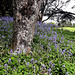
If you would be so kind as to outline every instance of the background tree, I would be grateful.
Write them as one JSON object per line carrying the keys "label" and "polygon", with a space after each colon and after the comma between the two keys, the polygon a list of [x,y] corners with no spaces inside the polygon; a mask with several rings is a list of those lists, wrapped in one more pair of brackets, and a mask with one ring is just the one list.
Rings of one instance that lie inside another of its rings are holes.
{"label": "background tree", "polygon": [[[43,14],[44,16],[48,16],[48,18],[42,21],[43,22],[49,19],[51,19],[51,17],[57,17],[57,22],[60,22],[60,20],[66,19],[66,18],[69,19],[70,21],[75,19],[75,13],[67,12],[67,11],[62,10],[62,7],[67,6],[68,3],[70,2],[70,0],[68,0],[66,2],[63,2],[63,0],[52,0],[51,1],[49,0],[47,2],[45,10]],[[74,6],[71,8],[74,9]],[[51,2],[52,1],[52,2]],[[59,14],[60,14],[60,15]]]}
{"label": "background tree", "polygon": [[0,9],[2,16],[6,16],[5,5],[6,4],[2,1],[0,1]]}
{"label": "background tree", "polygon": [[0,15],[1,13],[0,17],[2,15],[3,16],[7,16],[7,14],[12,17],[13,16],[13,12],[12,8],[13,10],[12,4],[12,0],[0,0]]}

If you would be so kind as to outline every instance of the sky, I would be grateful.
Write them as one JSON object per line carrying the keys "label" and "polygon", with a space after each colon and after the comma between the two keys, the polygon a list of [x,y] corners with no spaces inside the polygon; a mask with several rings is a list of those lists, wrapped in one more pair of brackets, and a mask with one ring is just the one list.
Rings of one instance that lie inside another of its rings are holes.
{"label": "sky", "polygon": [[[65,5],[61,8],[62,10],[70,12],[75,13],[75,7],[73,10],[72,8],[75,4],[75,0],[70,0],[70,2]],[[56,21],[52,20],[48,19],[50,20],[45,21],[45,23],[53,22],[58,23]],[[43,19],[41,20],[45,20],[47,17],[48,16],[43,16]],[[68,0],[63,0],[61,1],[66,2]],[[75,21],[72,21],[72,23],[75,23]]]}
{"label": "sky", "polygon": [[[71,0],[67,5],[62,8],[65,12],[66,11],[70,12],[75,13],[75,7],[74,9],[70,9],[73,8],[71,7],[75,5],[75,0]],[[66,2],[68,0],[63,0],[61,1]]]}

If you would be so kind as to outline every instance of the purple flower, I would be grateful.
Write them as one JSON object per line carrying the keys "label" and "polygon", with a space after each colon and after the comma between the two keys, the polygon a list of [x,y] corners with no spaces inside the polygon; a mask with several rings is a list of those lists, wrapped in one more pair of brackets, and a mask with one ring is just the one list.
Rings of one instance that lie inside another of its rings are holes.
{"label": "purple flower", "polygon": [[68,42],[69,44],[69,39]]}
{"label": "purple flower", "polygon": [[38,32],[38,36],[39,34],[41,32]]}
{"label": "purple flower", "polygon": [[50,28],[52,25],[53,24],[50,24]]}
{"label": "purple flower", "polygon": [[43,48],[43,45],[40,46]]}
{"label": "purple flower", "polygon": [[39,25],[42,25],[42,22],[37,21],[38,26]]}
{"label": "purple flower", "polygon": [[50,46],[50,43],[47,44]]}
{"label": "purple flower", "polygon": [[48,35],[43,36],[46,38],[47,36]]}
{"label": "purple flower", "polygon": [[49,50],[51,51],[51,47]]}
{"label": "purple flower", "polygon": [[46,65],[43,66],[46,67]]}
{"label": "purple flower", "polygon": [[5,71],[5,75],[7,75],[7,73],[9,72]]}
{"label": "purple flower", "polygon": [[69,54],[72,55],[72,53]]}
{"label": "purple flower", "polygon": [[6,66],[7,66],[7,64],[3,65]]}
{"label": "purple flower", "polygon": [[25,58],[24,61],[25,62],[26,62]]}
{"label": "purple flower", "polygon": [[6,27],[5,25],[4,30]]}
{"label": "purple flower", "polygon": [[34,69],[35,69],[35,66],[31,67]]}
{"label": "purple flower", "polygon": [[66,51],[69,52],[69,50]]}
{"label": "purple flower", "polygon": [[57,35],[57,32],[55,32],[55,35]]}
{"label": "purple flower", "polygon": [[2,39],[3,38],[6,36],[2,35]]}
{"label": "purple flower", "polygon": [[12,57],[12,54],[9,55]]}
{"label": "purple flower", "polygon": [[50,56],[46,57],[49,58],[49,57]]}
{"label": "purple flower", "polygon": [[11,59],[9,59],[9,62],[11,62]]}
{"label": "purple flower", "polygon": [[31,72],[27,73],[30,74],[30,73]]}
{"label": "purple flower", "polygon": [[8,45],[5,46],[8,47]]}
{"label": "purple flower", "polygon": [[61,64],[61,61],[58,63]]}
{"label": "purple flower", "polygon": [[63,51],[63,54],[66,50],[65,48]]}
{"label": "purple flower", "polygon": [[10,40],[8,39],[7,39],[8,41]]}
{"label": "purple flower", "polygon": [[55,44],[55,49],[57,49],[58,45],[59,44]]}
{"label": "purple flower", "polygon": [[42,60],[42,58],[39,59]]}
{"label": "purple flower", "polygon": [[21,61],[19,57],[18,60],[19,63]]}
{"label": "purple flower", "polygon": [[63,50],[61,53],[64,54]]}
{"label": "purple flower", "polygon": [[39,53],[41,50],[38,50]]}
{"label": "purple flower", "polygon": [[50,35],[49,40],[52,40],[52,37]]}
{"label": "purple flower", "polygon": [[61,39],[60,42],[61,43],[62,43]]}
{"label": "purple flower", "polygon": [[32,58],[31,61],[34,61],[34,58]]}
{"label": "purple flower", "polygon": [[49,68],[48,70],[49,74],[51,72],[51,68]]}
{"label": "purple flower", "polygon": [[9,31],[12,32],[12,30]]}
{"label": "purple flower", "polygon": [[72,44],[71,47],[72,49]]}
{"label": "purple flower", "polygon": [[45,40],[46,42],[46,39]]}
{"label": "purple flower", "polygon": [[22,53],[22,50],[20,50],[20,53]]}
{"label": "purple flower", "polygon": [[54,66],[56,64],[52,64],[54,68]]}
{"label": "purple flower", "polygon": [[61,66],[64,67],[65,67],[65,65]]}
{"label": "purple flower", "polygon": [[34,62],[37,63],[37,60]]}
{"label": "purple flower", "polygon": [[51,61],[48,63],[51,64]]}
{"label": "purple flower", "polygon": [[11,54],[12,52],[12,48],[10,52]]}
{"label": "purple flower", "polygon": [[67,71],[65,75],[69,75]]}
{"label": "purple flower", "polygon": [[4,67],[6,70],[8,65],[6,64],[5,64]]}
{"label": "purple flower", "polygon": [[58,50],[61,51],[61,49]]}
{"label": "purple flower", "polygon": [[58,37],[55,35],[53,35],[53,38],[56,39]]}
{"label": "purple flower", "polygon": [[28,67],[29,63],[28,61],[26,65],[27,65]]}
{"label": "purple flower", "polygon": [[46,65],[42,64],[41,65],[42,67],[46,67]]}
{"label": "purple flower", "polygon": [[40,34],[40,37],[42,37],[44,36]]}

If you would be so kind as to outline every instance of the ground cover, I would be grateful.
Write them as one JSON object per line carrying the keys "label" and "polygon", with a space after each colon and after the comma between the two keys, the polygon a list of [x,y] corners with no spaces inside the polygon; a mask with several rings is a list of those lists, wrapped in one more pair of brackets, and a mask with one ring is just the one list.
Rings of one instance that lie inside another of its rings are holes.
{"label": "ground cover", "polygon": [[34,36],[32,44],[32,50],[28,56],[25,55],[27,54],[22,53],[22,51],[19,52],[21,53],[16,56],[12,55],[12,49],[9,54],[8,52],[9,48],[10,48],[12,39],[12,28],[13,24],[12,22],[8,22],[8,19],[11,20],[10,18],[3,18],[7,20],[5,21],[1,19],[0,24],[0,40],[1,38],[0,43],[1,41],[0,46],[3,42],[3,46],[1,46],[0,53],[0,75],[23,75],[21,74],[26,75],[74,75],[75,73],[75,47],[75,43],[73,38],[70,38],[70,36],[71,36],[75,37],[75,36],[72,35],[75,33],[71,32],[58,29],[54,29],[54,28],[52,24],[44,24],[37,22],[37,23]]}

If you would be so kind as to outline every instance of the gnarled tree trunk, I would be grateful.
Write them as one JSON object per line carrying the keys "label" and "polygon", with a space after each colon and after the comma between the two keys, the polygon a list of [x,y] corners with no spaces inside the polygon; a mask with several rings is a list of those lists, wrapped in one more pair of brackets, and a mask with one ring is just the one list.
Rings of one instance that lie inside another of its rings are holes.
{"label": "gnarled tree trunk", "polygon": [[43,3],[43,0],[13,0],[13,5],[14,17],[13,15],[14,19],[13,32],[13,37],[12,46],[13,54],[16,55],[18,51],[19,54],[21,49],[23,52],[24,53],[28,54],[31,50],[31,47],[30,46],[33,39],[34,32],[35,30],[35,26],[37,22],[40,8],[41,8],[41,4]]}

